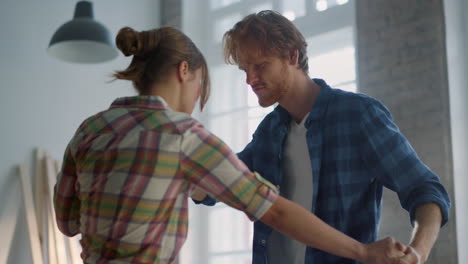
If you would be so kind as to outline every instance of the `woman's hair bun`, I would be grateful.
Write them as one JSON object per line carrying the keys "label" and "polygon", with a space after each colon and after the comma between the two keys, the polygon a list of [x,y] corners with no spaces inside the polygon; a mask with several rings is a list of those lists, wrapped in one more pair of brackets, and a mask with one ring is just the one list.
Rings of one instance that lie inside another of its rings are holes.
{"label": "woman's hair bun", "polygon": [[120,30],[116,37],[116,45],[118,49],[120,49],[125,56],[137,55],[141,53],[142,45],[140,37],[140,33],[129,27],[125,27],[121,29]]}

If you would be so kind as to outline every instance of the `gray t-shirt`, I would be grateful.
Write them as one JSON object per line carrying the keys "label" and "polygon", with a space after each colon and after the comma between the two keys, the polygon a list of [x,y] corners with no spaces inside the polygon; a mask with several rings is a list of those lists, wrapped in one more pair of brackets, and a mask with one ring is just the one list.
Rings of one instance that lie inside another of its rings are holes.
{"label": "gray t-shirt", "polygon": [[[304,125],[305,121],[309,115],[308,113],[298,125],[293,119],[290,124],[288,133],[284,148],[284,152],[282,164],[283,170],[283,182],[280,191],[280,195],[302,206],[308,210],[311,210],[312,204],[312,191],[313,189],[312,170],[306,137],[307,130]],[[268,258],[270,264],[304,264],[306,249],[305,245],[278,232],[273,230],[268,240]]]}

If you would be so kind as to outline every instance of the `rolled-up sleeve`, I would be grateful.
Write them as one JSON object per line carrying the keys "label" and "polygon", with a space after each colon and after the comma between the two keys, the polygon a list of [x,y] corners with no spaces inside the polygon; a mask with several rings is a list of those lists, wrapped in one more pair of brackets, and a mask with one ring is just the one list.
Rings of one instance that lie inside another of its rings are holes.
{"label": "rolled-up sleeve", "polygon": [[[241,152],[237,153],[237,157],[249,168],[251,168],[252,164],[253,140],[244,148]],[[209,206],[214,206],[217,202],[218,201],[209,195],[206,195],[204,199],[200,201],[194,200],[193,201],[197,204],[201,204]]]}
{"label": "rolled-up sleeve", "polygon": [[181,149],[181,170],[185,178],[193,184],[198,186],[214,198],[232,207],[245,212],[251,220],[258,220],[271,206],[278,196],[276,188],[270,183],[259,175],[250,171],[242,161],[218,138],[209,132],[201,126],[195,126],[191,130],[184,134]]}
{"label": "rolled-up sleeve", "polygon": [[368,166],[373,174],[383,185],[397,193],[402,207],[408,211],[411,219],[412,224],[415,219],[415,211],[418,206],[425,203],[435,203],[439,205],[442,215],[442,226],[448,221],[450,204],[450,200],[447,191],[441,183],[439,177],[421,161],[408,141],[402,134],[392,119],[391,115],[384,105],[376,100],[371,100],[365,106],[364,114],[361,124],[363,147],[364,151],[363,155]]}

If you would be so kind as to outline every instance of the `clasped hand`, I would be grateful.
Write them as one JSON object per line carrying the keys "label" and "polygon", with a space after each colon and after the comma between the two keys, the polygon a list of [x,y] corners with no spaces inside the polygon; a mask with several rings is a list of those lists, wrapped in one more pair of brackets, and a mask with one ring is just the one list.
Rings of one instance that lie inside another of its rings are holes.
{"label": "clasped hand", "polygon": [[373,243],[366,245],[367,256],[363,262],[366,264],[421,264],[423,263],[420,256],[416,250],[410,246],[407,246],[389,237]]}

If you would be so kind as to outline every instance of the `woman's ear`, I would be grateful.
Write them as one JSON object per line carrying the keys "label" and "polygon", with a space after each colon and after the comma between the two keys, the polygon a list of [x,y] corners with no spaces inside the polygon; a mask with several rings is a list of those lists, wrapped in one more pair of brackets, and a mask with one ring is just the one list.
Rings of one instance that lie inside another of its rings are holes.
{"label": "woman's ear", "polygon": [[177,76],[179,81],[181,82],[185,82],[189,79],[189,75],[190,71],[189,70],[189,66],[187,61],[183,61],[179,63],[177,67]]}

